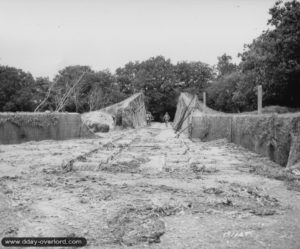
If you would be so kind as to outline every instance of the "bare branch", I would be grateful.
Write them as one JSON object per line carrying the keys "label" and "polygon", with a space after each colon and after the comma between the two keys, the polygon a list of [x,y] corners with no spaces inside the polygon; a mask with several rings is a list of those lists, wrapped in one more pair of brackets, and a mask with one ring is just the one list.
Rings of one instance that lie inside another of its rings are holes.
{"label": "bare branch", "polygon": [[70,87],[69,92],[68,90],[62,98],[60,102],[60,103],[56,109],[57,112],[61,111],[64,106],[65,106],[66,102],[66,101],[70,96],[70,95],[75,88],[80,82],[83,78],[86,73],[87,72],[83,72],[82,74],[77,81],[77,82],[74,83],[72,87]]}
{"label": "bare branch", "polygon": [[42,102],[35,108],[34,112],[37,112],[42,105],[46,102],[49,97],[51,93],[51,91],[54,86],[57,82],[57,79],[56,82],[55,80],[49,88],[46,96]]}

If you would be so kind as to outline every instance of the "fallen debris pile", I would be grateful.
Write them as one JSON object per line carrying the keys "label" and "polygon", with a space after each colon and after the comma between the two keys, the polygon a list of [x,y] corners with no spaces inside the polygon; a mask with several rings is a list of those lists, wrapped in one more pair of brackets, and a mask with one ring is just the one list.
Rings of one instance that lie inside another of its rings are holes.
{"label": "fallen debris pile", "polygon": [[108,132],[108,131],[113,129],[114,127],[114,121],[111,115],[101,111],[93,111],[91,112],[85,113],[81,115],[84,124],[85,124],[94,132]]}
{"label": "fallen debris pile", "polygon": [[109,218],[108,225],[112,234],[115,239],[114,243],[124,244],[128,246],[139,244],[145,242],[152,243],[156,243],[160,242],[160,237],[166,232],[165,224],[160,218],[160,216],[155,208],[148,204],[145,204],[141,206],[134,206],[133,204],[129,204],[124,207],[124,206],[118,210]]}

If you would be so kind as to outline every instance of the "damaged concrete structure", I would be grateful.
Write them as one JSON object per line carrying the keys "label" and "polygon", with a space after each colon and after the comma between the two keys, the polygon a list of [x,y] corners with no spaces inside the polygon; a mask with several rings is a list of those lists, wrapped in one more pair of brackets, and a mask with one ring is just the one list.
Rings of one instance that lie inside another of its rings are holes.
{"label": "damaged concrete structure", "polygon": [[[191,113],[187,123],[180,129],[187,129],[184,127],[189,126],[189,134],[191,138],[198,138],[203,141],[208,141],[225,138],[230,142],[235,143],[264,156],[268,157],[273,161],[283,166],[290,167],[300,161],[300,113],[286,114],[229,114],[213,112],[205,112],[195,106],[193,113]],[[183,93],[177,107],[176,115],[180,116],[180,113],[184,113],[183,108],[188,108],[189,103],[195,101],[191,98],[197,98],[197,97]],[[177,124],[181,121],[176,120]]]}
{"label": "damaged concrete structure", "polygon": [[196,115],[192,117],[192,124],[191,137],[195,138],[199,138],[203,141],[207,141],[224,138],[231,142],[241,145],[246,148],[257,153],[268,157],[273,161],[283,166],[290,166],[294,164],[299,160],[300,148],[299,137],[300,131],[299,127],[300,121],[300,114],[282,114],[276,115],[264,114],[260,115],[238,114],[217,114]]}
{"label": "damaged concrete structure", "polygon": [[107,107],[103,109],[100,111],[105,112],[109,114],[113,117],[115,121],[115,125],[124,127],[125,128],[129,127],[130,128],[136,128],[147,125],[146,124],[146,111],[144,99],[144,94],[142,93],[137,93],[123,101]]}
{"label": "damaged concrete structure", "polygon": [[180,131],[185,133],[186,134],[190,133],[191,132],[189,129],[192,120],[192,116],[196,113],[218,113],[218,112],[205,106],[204,105],[198,98],[197,95],[193,95],[188,93],[181,93],[178,99],[178,101],[175,115],[173,123],[173,126],[176,131]]}
{"label": "damaged concrete structure", "polygon": [[93,131],[94,132],[107,132],[111,130],[115,127],[114,121],[112,115],[111,115],[100,110],[96,111],[93,111],[82,114],[81,117],[83,121],[83,123],[89,127],[89,129]]}
{"label": "damaged concrete structure", "polygon": [[108,127],[108,130],[113,128],[117,125],[125,128],[128,127],[135,128],[143,126],[146,124],[146,111],[144,101],[144,95],[141,93],[137,93],[121,102],[105,108],[99,111],[92,112],[81,115],[77,113],[61,113],[57,112],[53,113],[40,112],[28,113],[24,112],[16,113],[0,113],[0,144],[16,144],[31,141],[38,141],[51,139],[56,140],[61,140],[79,138],[84,138],[97,137],[89,127],[95,128],[96,124],[98,129],[100,124]]}
{"label": "damaged concrete structure", "polygon": [[52,140],[61,140],[79,138],[87,138],[94,137],[94,134],[82,123],[81,116],[76,113],[29,113],[23,112],[21,113],[0,113],[0,144],[16,144],[31,141]]}

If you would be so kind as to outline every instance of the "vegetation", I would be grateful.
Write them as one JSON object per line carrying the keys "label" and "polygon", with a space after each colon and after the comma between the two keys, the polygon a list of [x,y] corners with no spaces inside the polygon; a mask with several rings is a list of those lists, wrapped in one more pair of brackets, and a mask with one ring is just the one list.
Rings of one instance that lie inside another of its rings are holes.
{"label": "vegetation", "polygon": [[35,105],[34,101],[35,99],[34,97],[36,92],[35,87],[35,81],[30,73],[26,73],[19,69],[17,69],[12,67],[2,66],[0,68],[0,111],[31,111]]}
{"label": "vegetation", "polygon": [[24,113],[21,115],[12,113],[11,115],[6,115],[0,116],[0,127],[9,122],[19,127],[25,126],[36,127],[47,127],[51,125],[55,125],[59,119],[55,116],[47,113],[39,115],[30,115],[30,113]]}
{"label": "vegetation", "polygon": [[258,166],[248,165],[245,167],[249,167],[249,172],[252,173],[273,179],[284,181],[287,186],[288,189],[300,192],[300,176],[291,172],[292,171],[291,169],[287,170],[280,168],[268,165],[260,165]]}
{"label": "vegetation", "polygon": [[152,112],[157,120],[167,111],[173,116],[175,111],[177,97],[180,92],[185,91],[198,94],[201,100],[203,90],[207,92],[207,102],[210,107],[225,112],[234,112],[251,111],[256,108],[256,87],[262,84],[264,91],[264,105],[280,105],[290,107],[300,107],[300,100],[299,96],[300,88],[300,3],[295,0],[283,3],[279,1],[269,11],[271,17],[268,23],[270,29],[264,32],[250,44],[246,45],[243,52],[239,56],[242,61],[238,64],[232,63],[232,57],[226,54],[221,55],[218,59],[218,64],[212,67],[200,61],[192,62],[185,61],[175,64],[162,56],[153,57],[141,62],[129,62],[123,68],[118,68],[114,74],[106,70],[102,71],[94,71],[88,66],[75,65],[67,67],[58,72],[52,81],[47,78],[40,78],[34,79],[31,74],[15,68],[0,65],[0,111],[39,111],[50,110],[55,111],[85,112],[99,109],[114,103],[118,102],[136,92],[143,91],[146,97],[147,108]]}
{"label": "vegetation", "polygon": [[278,105],[292,107],[300,107],[300,100],[299,96],[300,88],[300,2],[295,0],[288,2],[278,1],[269,11],[271,18],[268,22],[270,29],[264,32],[250,44],[245,46],[245,50],[240,54],[241,62],[238,66],[230,63],[231,57],[224,55],[220,58],[217,66],[218,72],[218,76],[214,83],[208,89],[208,102],[212,107],[220,110],[232,112],[241,111],[249,111],[256,108],[256,87],[262,84],[264,91],[264,105]]}
{"label": "vegetation", "polygon": [[177,98],[181,91],[189,91],[195,93],[199,93],[204,90],[208,83],[213,77],[212,69],[208,65],[201,62],[181,62],[173,65],[169,59],[166,59],[162,56],[157,56],[142,62],[130,62],[123,67],[116,70],[116,79],[123,92],[130,95],[135,92],[143,91],[146,97],[146,104],[149,109],[157,120],[161,119],[165,111],[169,111],[171,117],[175,114]]}

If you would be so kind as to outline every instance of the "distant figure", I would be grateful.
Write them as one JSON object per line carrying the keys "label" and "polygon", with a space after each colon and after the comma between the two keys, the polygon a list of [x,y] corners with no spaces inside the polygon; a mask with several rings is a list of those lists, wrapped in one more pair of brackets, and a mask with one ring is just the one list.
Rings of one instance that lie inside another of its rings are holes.
{"label": "distant figure", "polygon": [[170,119],[170,117],[167,111],[163,117],[163,119],[166,125],[166,127],[168,127],[168,123]]}
{"label": "distant figure", "polygon": [[146,117],[147,125],[151,126],[149,125],[151,125],[151,121],[153,121],[153,117],[151,113],[152,112],[147,112]]}
{"label": "distant figure", "polygon": [[164,116],[165,115],[161,114],[159,116],[160,121],[163,122],[164,122]]}

